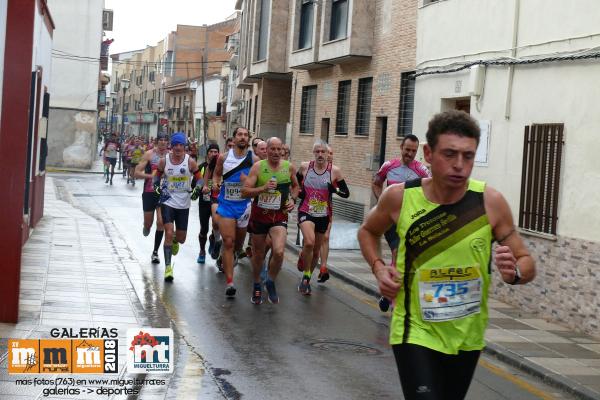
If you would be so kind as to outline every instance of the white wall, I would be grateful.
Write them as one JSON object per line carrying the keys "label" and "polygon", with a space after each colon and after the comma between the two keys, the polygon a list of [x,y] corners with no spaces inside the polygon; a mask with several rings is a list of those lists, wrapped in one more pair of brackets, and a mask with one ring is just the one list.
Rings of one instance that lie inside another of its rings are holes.
{"label": "white wall", "polygon": [[[217,104],[220,100],[220,79],[211,79],[205,81],[206,99],[206,113],[216,112],[217,108]],[[198,83],[198,88],[196,89],[195,102],[195,115],[202,115],[203,111],[202,87],[200,80]]]}
{"label": "white wall", "polygon": [[[56,26],[53,49],[84,57],[99,59],[102,36],[102,14],[104,7],[104,0],[49,0],[48,5]],[[99,62],[93,62],[66,60],[53,57],[53,64],[51,94],[51,106],[83,110],[96,110],[99,72]]]}
{"label": "white wall", "polygon": [[[489,165],[475,167],[473,177],[487,181],[506,195],[516,219],[519,208],[524,127],[533,123],[563,123],[565,138],[561,176],[557,233],[562,236],[599,241],[600,213],[589,211],[596,209],[600,203],[600,168],[597,163],[598,135],[600,124],[598,109],[600,102],[600,66],[596,60],[576,62],[567,61],[515,67],[509,119],[504,118],[509,75],[507,66],[491,66],[487,68],[483,95],[477,108],[475,96],[471,98],[471,113],[477,120],[491,120]],[[448,0],[422,8],[419,12],[418,43],[419,62],[436,58],[436,54],[452,57],[447,60],[432,62],[426,65],[443,65],[463,59],[462,55],[489,50],[495,46],[508,48],[512,39],[501,35],[499,31],[513,26],[514,1],[498,2],[494,0]],[[576,0],[569,2],[554,0],[528,0],[521,2],[519,32],[519,46],[556,41],[538,46],[524,47],[517,52],[517,57],[556,52],[573,51],[600,46],[600,37],[597,22],[600,18],[600,9],[592,0]],[[414,130],[424,137],[430,117],[443,109],[442,99],[468,96],[468,71],[418,77],[416,84]],[[479,27],[468,36],[469,24]],[[498,55],[491,53],[474,58],[492,58]],[[452,21],[452,28],[444,26],[444,20]],[[462,90],[456,91],[457,81],[462,81]],[[590,36],[584,39],[574,38],[583,35]]]}
{"label": "white wall", "polygon": [[2,99],[3,87],[3,73],[4,59],[5,47],[6,29],[7,7],[7,0],[0,0],[0,122],[1,120]]}

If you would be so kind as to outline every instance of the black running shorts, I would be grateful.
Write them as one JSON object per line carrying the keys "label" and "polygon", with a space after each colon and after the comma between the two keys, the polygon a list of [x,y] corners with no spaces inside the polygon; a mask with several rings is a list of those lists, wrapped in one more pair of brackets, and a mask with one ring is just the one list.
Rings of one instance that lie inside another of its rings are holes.
{"label": "black running shorts", "polygon": [[164,204],[161,204],[161,209],[163,224],[174,223],[176,231],[187,231],[188,222],[189,214],[189,209],[176,209]]}
{"label": "black running shorts", "polygon": [[158,206],[160,195],[154,192],[143,192],[142,194],[143,210],[145,212],[153,212]]}
{"label": "black running shorts", "polygon": [[323,234],[326,233],[331,219],[327,216],[321,217],[314,217],[306,213],[298,211],[298,223],[301,224],[304,222],[310,222],[314,223],[315,227],[315,232]]}

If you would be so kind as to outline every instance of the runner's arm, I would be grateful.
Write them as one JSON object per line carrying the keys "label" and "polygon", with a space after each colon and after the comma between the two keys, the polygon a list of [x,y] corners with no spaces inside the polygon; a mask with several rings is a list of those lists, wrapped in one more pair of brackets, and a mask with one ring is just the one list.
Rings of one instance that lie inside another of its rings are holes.
{"label": "runner's arm", "polygon": [[244,181],[244,184],[241,191],[242,198],[252,198],[267,190],[268,183],[259,187],[255,187],[257,182],[260,165],[261,164],[255,163],[252,167],[248,175]]}
{"label": "runner's arm", "polygon": [[[288,199],[288,203],[287,208],[289,212],[293,210],[298,201],[300,186],[298,182],[297,175],[296,171],[294,166],[290,162],[290,176],[291,184],[290,193]],[[290,198],[293,202],[289,202]]]}
{"label": "runner's arm", "polygon": [[219,192],[222,182],[223,164],[225,159],[225,155],[224,154],[220,154],[217,160],[215,168],[213,172],[212,180],[213,184],[213,188]]}
{"label": "runner's arm", "polygon": [[336,166],[333,166],[332,171],[332,178],[333,184],[329,185],[328,186],[331,193],[334,193],[343,198],[347,198],[351,195],[348,187],[342,175],[340,168]]}
{"label": "runner's arm", "polygon": [[152,150],[146,152],[140,161],[137,165],[134,172],[134,176],[135,178],[146,179],[152,179],[153,175],[145,173],[145,169],[150,159]]}
{"label": "runner's arm", "polygon": [[381,237],[388,228],[392,226],[400,211],[397,206],[402,203],[404,184],[400,184],[391,186],[385,190],[379,200],[378,204],[370,211],[358,232],[358,239],[363,256],[370,267],[377,280],[381,294],[390,299],[394,299],[401,285],[396,281],[399,279],[398,273],[395,267],[389,265],[381,259],[380,246]]}
{"label": "runner's arm", "polygon": [[487,213],[493,230],[494,238],[498,241],[499,245],[495,250],[495,254],[494,261],[503,279],[506,283],[513,284],[517,271],[517,265],[521,276],[517,283],[522,284],[528,283],[534,279],[536,274],[535,261],[532,257],[519,234],[516,230],[510,208],[506,200],[499,191],[487,186],[484,193],[484,200]]}

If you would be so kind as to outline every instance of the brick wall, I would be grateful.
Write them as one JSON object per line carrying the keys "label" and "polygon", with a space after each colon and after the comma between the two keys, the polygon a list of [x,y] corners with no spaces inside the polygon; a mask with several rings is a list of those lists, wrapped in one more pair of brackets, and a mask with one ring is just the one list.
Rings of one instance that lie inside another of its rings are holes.
{"label": "brick wall", "polygon": [[[330,118],[329,143],[334,147],[334,162],[341,167],[353,192],[352,200],[363,202],[369,209],[371,201],[369,188],[374,171],[366,167],[367,154],[377,153],[375,139],[377,117],[387,117],[386,160],[395,157],[399,154],[399,141],[396,136],[397,131],[400,91],[400,73],[415,69],[417,0],[376,0],[375,15],[373,57],[313,71],[300,71],[293,74],[297,81],[291,105],[292,124],[292,159],[296,164],[312,158],[312,145],[317,138],[321,137],[322,118]],[[373,77],[369,133],[367,137],[355,135],[358,82],[358,78]],[[299,134],[302,87],[308,85],[318,85],[314,135]],[[344,136],[335,135],[338,81],[352,79],[348,134]]]}

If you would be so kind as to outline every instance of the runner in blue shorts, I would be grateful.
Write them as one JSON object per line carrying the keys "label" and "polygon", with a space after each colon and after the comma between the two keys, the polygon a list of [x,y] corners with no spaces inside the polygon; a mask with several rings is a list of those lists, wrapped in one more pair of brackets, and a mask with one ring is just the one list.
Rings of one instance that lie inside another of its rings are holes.
{"label": "runner in blue shorts", "polygon": [[249,144],[249,133],[246,128],[238,127],[233,134],[234,147],[227,152],[220,155],[213,175],[213,184],[220,189],[217,212],[219,220],[218,222],[223,242],[222,253],[222,265],[226,278],[226,289],[225,293],[228,298],[234,298],[236,291],[233,281],[234,250],[241,250],[246,233],[250,212],[250,199],[241,198],[241,188],[252,166],[259,159],[248,150]]}

